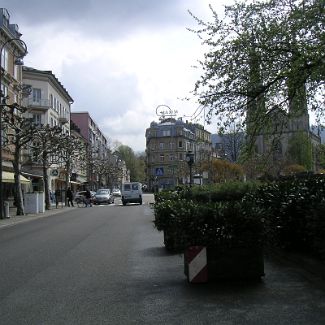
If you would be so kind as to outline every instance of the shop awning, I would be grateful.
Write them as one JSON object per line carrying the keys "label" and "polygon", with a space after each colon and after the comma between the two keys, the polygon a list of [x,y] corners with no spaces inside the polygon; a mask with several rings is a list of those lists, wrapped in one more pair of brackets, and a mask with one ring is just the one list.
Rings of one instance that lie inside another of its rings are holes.
{"label": "shop awning", "polygon": [[[2,174],[2,182],[5,183],[15,183],[14,174],[15,173],[3,171]],[[20,176],[20,180],[21,184],[29,184],[30,182],[31,181],[21,175]]]}

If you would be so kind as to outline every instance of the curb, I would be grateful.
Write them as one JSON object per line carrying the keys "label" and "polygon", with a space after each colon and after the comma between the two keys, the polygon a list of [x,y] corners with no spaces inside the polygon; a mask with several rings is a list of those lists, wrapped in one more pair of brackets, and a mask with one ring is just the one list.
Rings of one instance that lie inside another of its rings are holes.
{"label": "curb", "polygon": [[51,210],[47,210],[46,209],[44,213],[32,214],[26,214],[22,216],[11,215],[9,218],[1,219],[0,222],[0,229],[3,228],[10,227],[16,225],[20,223],[28,222],[36,219],[48,217],[59,213],[64,212],[67,210],[71,211],[72,210],[77,209],[77,207],[65,207],[57,208],[57,209],[52,207]]}

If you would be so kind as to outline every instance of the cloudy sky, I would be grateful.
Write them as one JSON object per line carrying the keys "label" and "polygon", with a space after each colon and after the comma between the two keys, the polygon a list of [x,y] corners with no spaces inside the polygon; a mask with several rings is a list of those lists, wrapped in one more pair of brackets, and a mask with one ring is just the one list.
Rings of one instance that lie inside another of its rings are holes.
{"label": "cloudy sky", "polygon": [[[188,10],[204,20],[211,20],[210,3],[216,11],[222,13],[224,4],[230,2],[226,0],[54,0],[1,0],[1,6],[7,8],[10,14],[10,22],[17,24],[28,47],[28,54],[24,60],[25,65],[42,70],[52,70],[74,99],[71,111],[88,111],[102,131],[111,142],[118,141],[129,146],[136,152],[145,150],[145,130],[153,120],[157,120],[156,111],[157,105],[167,105],[178,112],[177,116],[186,119],[193,114],[198,106],[195,99],[187,103],[181,99],[188,96],[200,74],[198,70],[193,67],[203,55],[203,48],[198,37],[186,28],[196,28],[197,24],[189,14]],[[207,129],[212,133],[217,132],[212,123]],[[196,122],[204,124],[203,113]]]}

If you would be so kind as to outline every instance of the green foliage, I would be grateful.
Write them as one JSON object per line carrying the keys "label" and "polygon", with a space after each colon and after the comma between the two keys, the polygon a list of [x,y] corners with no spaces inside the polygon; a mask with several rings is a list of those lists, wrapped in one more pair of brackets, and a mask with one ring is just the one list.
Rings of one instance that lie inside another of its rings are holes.
{"label": "green foliage", "polygon": [[139,181],[141,182],[145,180],[145,172],[144,174],[145,167],[144,160],[142,156],[138,156],[134,153],[133,149],[128,146],[124,145],[121,145],[116,149],[115,154],[118,155],[124,162],[125,160],[126,167],[130,172],[130,180],[133,181]]}
{"label": "green foliage", "polygon": [[191,191],[186,190],[186,189],[182,192],[184,197],[190,197],[194,200],[200,202],[206,202],[229,201],[233,201],[242,199],[247,192],[253,191],[262,184],[258,182],[243,182],[237,181],[235,182],[229,182],[198,187],[194,187]]}
{"label": "green foliage", "polygon": [[313,160],[312,146],[311,141],[307,134],[303,132],[298,132],[291,136],[290,140],[289,141],[288,151],[289,157],[288,157],[290,162],[300,165],[304,167],[308,170],[312,170]]}
{"label": "green foliage", "polygon": [[156,195],[155,212],[155,219],[154,223],[157,229],[168,234],[167,248],[180,251],[191,245],[201,245],[211,247],[216,247],[220,250],[236,247],[259,247],[263,246],[276,247],[311,253],[325,259],[325,177],[321,175],[314,175],[306,174],[302,176],[287,177],[277,181],[266,183],[243,183],[225,184],[219,187],[191,188],[183,188],[173,192],[162,192]]}
{"label": "green foliage", "polygon": [[320,168],[321,169],[325,169],[325,144],[320,144],[322,145],[318,146],[317,151],[317,162]]}
{"label": "green foliage", "polygon": [[244,117],[248,106],[253,108],[251,118],[255,121],[256,135],[272,118],[272,110],[279,109],[288,112],[291,105],[302,99],[305,87],[310,109],[322,111],[324,99],[324,82],[325,74],[324,55],[325,51],[324,32],[324,0],[318,0],[297,0],[269,0],[249,2],[242,1],[226,7],[224,19],[219,18],[217,13],[211,8],[213,17],[212,22],[205,22],[193,16],[198,21],[199,29],[195,31],[203,45],[209,48],[201,64],[203,71],[201,78],[195,84],[194,93],[199,99],[201,104],[211,108],[207,117],[217,115],[218,123],[229,125],[234,121],[234,117]]}
{"label": "green foliage", "polygon": [[325,231],[325,215],[324,211],[325,203],[325,177],[318,175],[309,175],[302,177],[297,176],[268,184],[259,188],[254,194],[248,194],[245,199],[259,206],[264,212],[264,217],[268,225],[268,240],[271,245],[279,246],[288,249],[311,252],[325,258],[325,243],[323,239],[323,235]]}
{"label": "green foliage", "polygon": [[[234,201],[231,195],[231,201],[226,201],[223,199],[230,197],[230,187],[224,187],[225,191],[225,195],[221,195],[222,190],[219,188],[219,197],[224,201],[212,201],[211,197],[206,202],[207,197],[201,195],[204,191],[197,190],[193,194],[189,190],[184,189],[178,192],[167,192],[156,195],[155,212],[155,219],[154,223],[157,229],[168,234],[168,239],[173,238],[174,240],[167,243],[166,247],[169,249],[180,251],[191,245],[202,245],[210,247],[218,247],[219,250],[236,247],[253,247],[261,245],[263,232],[262,219],[260,214],[261,210],[257,207],[248,206],[240,200]],[[239,194],[241,198],[244,194],[239,191]]]}

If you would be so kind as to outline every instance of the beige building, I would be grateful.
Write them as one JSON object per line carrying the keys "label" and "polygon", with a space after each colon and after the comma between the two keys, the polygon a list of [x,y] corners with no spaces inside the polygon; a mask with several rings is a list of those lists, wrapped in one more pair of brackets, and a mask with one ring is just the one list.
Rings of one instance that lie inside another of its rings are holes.
{"label": "beige building", "polygon": [[180,118],[176,119],[170,117],[161,119],[159,123],[152,122],[146,132],[146,174],[149,190],[168,188],[173,188],[178,185],[190,183],[190,178],[189,167],[186,159],[189,152],[194,153],[193,176],[196,174],[196,170],[202,160],[208,160],[211,155],[212,146],[211,141],[211,136],[210,132],[206,131],[202,125],[185,122]]}
{"label": "beige building", "polygon": [[[0,117],[1,121],[1,160],[0,158],[2,179],[1,190],[1,205],[4,200],[9,202],[12,207],[14,188],[13,157],[14,148],[7,136],[9,129],[3,122],[3,112],[12,108],[14,115],[18,115],[19,111],[13,107],[17,104],[20,106],[23,94],[22,75],[22,69],[21,65],[23,64],[22,58],[27,54],[27,46],[21,39],[22,34],[19,31],[18,25],[11,23],[9,12],[4,8],[0,8],[0,40],[1,58],[0,56],[1,66],[0,80],[1,88],[0,104],[1,113]],[[26,192],[29,188],[29,181],[21,176],[22,190]]]}

